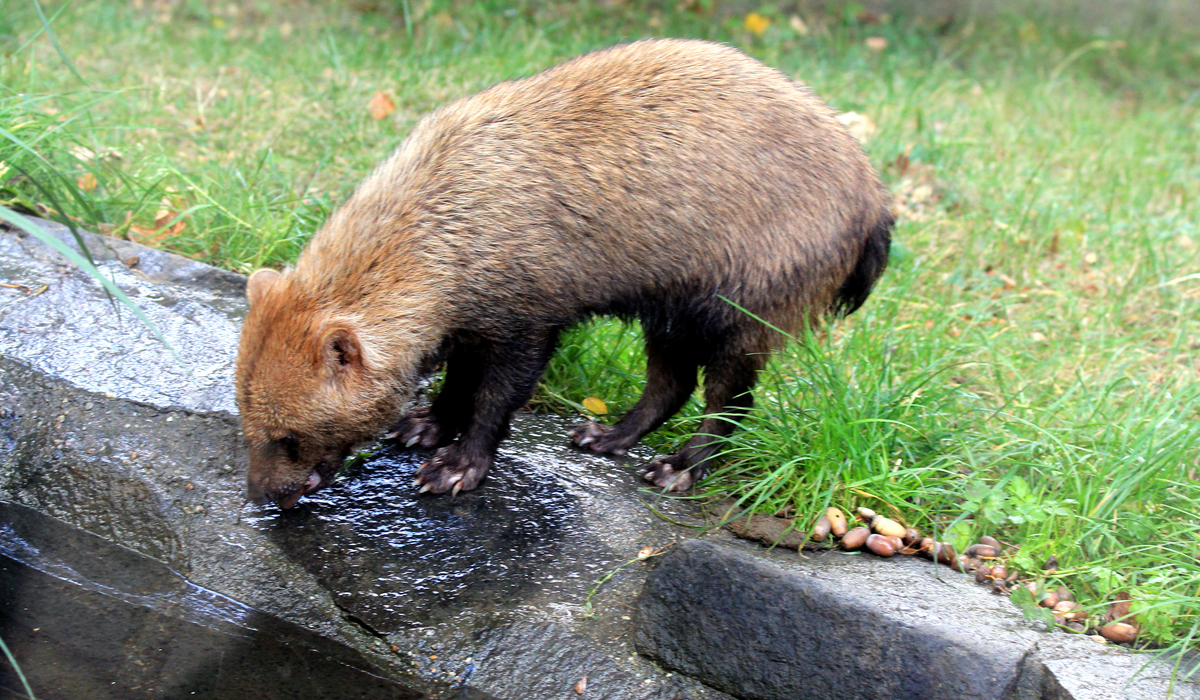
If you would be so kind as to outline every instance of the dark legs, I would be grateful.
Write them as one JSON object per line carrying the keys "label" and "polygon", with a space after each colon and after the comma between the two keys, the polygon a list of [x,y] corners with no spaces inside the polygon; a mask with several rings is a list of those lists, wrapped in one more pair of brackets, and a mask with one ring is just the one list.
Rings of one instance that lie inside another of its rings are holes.
{"label": "dark legs", "polygon": [[645,467],[642,478],[660,487],[675,491],[685,491],[702,478],[706,472],[719,439],[732,433],[737,423],[751,408],[754,399],[750,393],[765,358],[762,354],[738,354],[728,353],[707,364],[705,371],[705,412],[708,416],[702,422],[697,432],[680,451],[673,455],[657,458]]}
{"label": "dark legs", "polygon": [[749,334],[735,330],[726,337],[706,344],[689,337],[676,337],[670,340],[648,331],[646,337],[648,367],[646,388],[634,408],[613,427],[591,422],[579,425],[572,430],[572,441],[579,447],[602,453],[622,455],[647,433],[658,427],[681,408],[695,390],[697,370],[702,364],[705,368],[706,417],[697,432],[678,453],[655,460],[645,467],[644,478],[658,486],[678,491],[686,490],[703,476],[716,448],[716,441],[732,432],[736,423],[752,406],[751,390],[765,359],[765,353],[746,350]]}
{"label": "dark legs", "polygon": [[[621,455],[678,411],[696,388],[698,369],[703,366],[707,418],[680,451],[647,464],[642,477],[659,487],[684,492],[703,477],[721,438],[728,436],[754,403],[750,393],[765,359],[765,344],[751,331],[736,329],[707,343],[679,334],[669,337],[649,329],[646,334],[647,384],[637,404],[614,426],[587,423],[574,427],[571,438],[577,446],[597,452]],[[529,400],[555,346],[557,329],[547,332],[532,331],[501,343],[479,341],[460,344],[451,350],[445,383],[430,408],[414,410],[396,425],[397,439],[407,444],[439,448],[417,473],[416,484],[424,491],[456,493],[477,487],[492,463],[498,444],[506,436],[512,414]]]}
{"label": "dark legs", "polygon": [[416,407],[403,416],[393,429],[396,440],[408,446],[439,447],[450,443],[469,423],[474,408],[475,396],[483,377],[483,358],[479,346],[457,347],[447,361],[446,375],[439,393],[430,406]]}
{"label": "dark legs", "polygon": [[[473,489],[479,484],[492,462],[499,443],[506,435],[512,414],[529,400],[554,347],[557,330],[538,338],[533,332],[520,339],[499,343],[483,343],[454,351],[448,364],[446,383],[425,417],[413,422],[433,426],[414,431],[419,443],[445,444],[419,470],[416,478],[423,490],[439,493]],[[447,445],[456,432],[459,439]]]}
{"label": "dark legs", "polygon": [[611,426],[590,422],[575,426],[571,434],[574,445],[601,453],[622,455],[645,435],[659,426],[682,407],[696,387],[698,364],[694,350],[681,343],[674,343],[647,334],[646,341],[647,365],[647,382],[639,401],[616,425]]}

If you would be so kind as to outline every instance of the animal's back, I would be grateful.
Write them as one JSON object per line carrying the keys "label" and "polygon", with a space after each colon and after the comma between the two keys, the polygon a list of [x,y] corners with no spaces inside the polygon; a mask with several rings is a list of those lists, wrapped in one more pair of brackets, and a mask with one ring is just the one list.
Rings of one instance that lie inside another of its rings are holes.
{"label": "animal's back", "polygon": [[[422,121],[399,150],[362,185],[342,211],[363,216],[364,226],[329,226],[318,236],[353,237],[341,246],[394,249],[398,257],[424,254],[433,265],[453,268],[454,298],[460,314],[490,316],[515,304],[567,322],[584,312],[636,314],[640,305],[728,299],[788,327],[810,310],[825,311],[834,301],[829,279],[847,277],[860,254],[862,235],[848,235],[880,224],[888,215],[887,199],[867,159],[824,104],[784,75],[728,47],[698,41],[658,40],[624,45],[589,54],[527,79],[501,84],[439,110]],[[321,264],[355,265],[353,253],[321,256]],[[380,226],[388,210],[405,226]]]}

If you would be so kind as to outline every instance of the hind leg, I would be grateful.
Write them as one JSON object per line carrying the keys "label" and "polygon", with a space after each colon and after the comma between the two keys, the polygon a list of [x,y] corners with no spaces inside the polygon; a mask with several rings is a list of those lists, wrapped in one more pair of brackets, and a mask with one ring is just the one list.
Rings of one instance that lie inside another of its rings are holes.
{"label": "hind leg", "polygon": [[393,427],[394,439],[408,446],[439,447],[450,443],[468,425],[474,406],[474,399],[483,377],[483,359],[477,346],[461,346],[452,352],[446,364],[446,375],[438,395],[429,406],[419,406],[410,411]]}
{"label": "hind leg", "polygon": [[720,439],[732,433],[738,421],[746,415],[753,403],[751,391],[767,356],[763,352],[732,351],[726,350],[705,364],[705,393],[707,418],[703,420],[696,434],[692,436],[681,450],[673,455],[657,458],[645,467],[642,478],[660,487],[675,491],[685,491],[703,478]]}
{"label": "hind leg", "polygon": [[688,343],[672,342],[648,330],[646,334],[647,380],[643,393],[633,408],[616,425],[608,426],[593,421],[574,426],[571,433],[573,443],[578,447],[601,453],[623,455],[646,434],[655,429],[677,412],[690,397],[696,386],[698,365],[694,352]]}

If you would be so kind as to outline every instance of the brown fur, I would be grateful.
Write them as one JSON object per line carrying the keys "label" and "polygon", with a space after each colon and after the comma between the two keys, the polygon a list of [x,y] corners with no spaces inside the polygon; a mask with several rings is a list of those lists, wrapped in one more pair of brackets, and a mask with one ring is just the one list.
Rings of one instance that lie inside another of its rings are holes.
{"label": "brown fur", "polygon": [[[868,159],[823,103],[788,77],[728,47],[699,41],[655,40],[591,53],[525,80],[503,83],[443,108],[422,120],[399,149],[370,176],[314,237],[292,270],[256,273],[248,286],[251,308],[243,331],[237,371],[238,398],[251,455],[250,494],[286,506],[329,481],[351,446],[394,427],[405,442],[441,447],[418,473],[418,482],[437,493],[475,487],[490,464],[513,412],[528,400],[562,329],[592,314],[613,314],[642,321],[650,365],[644,397],[616,426],[581,425],[572,433],[577,446],[620,455],[684,404],[704,367],[707,412],[736,414],[747,410],[757,371],[782,337],[728,302],[790,333],[830,310],[851,311],[861,303],[886,264],[891,222],[888,197]],[[685,489],[699,476],[711,457],[713,440],[733,429],[730,421],[710,417],[680,453],[654,461],[645,476],[659,485]],[[418,379],[445,360],[448,378],[432,406],[400,415]]]}

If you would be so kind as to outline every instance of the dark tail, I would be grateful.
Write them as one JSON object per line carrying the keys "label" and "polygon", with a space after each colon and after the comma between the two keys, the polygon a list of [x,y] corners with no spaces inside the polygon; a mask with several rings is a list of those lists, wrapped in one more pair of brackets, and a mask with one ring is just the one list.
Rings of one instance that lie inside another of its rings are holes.
{"label": "dark tail", "polygon": [[877,279],[881,276],[888,264],[891,239],[891,231],[894,221],[891,213],[885,213],[865,239],[854,268],[838,290],[838,294],[834,302],[834,312],[840,316],[845,316],[855,311],[864,303]]}

